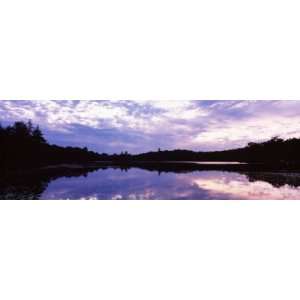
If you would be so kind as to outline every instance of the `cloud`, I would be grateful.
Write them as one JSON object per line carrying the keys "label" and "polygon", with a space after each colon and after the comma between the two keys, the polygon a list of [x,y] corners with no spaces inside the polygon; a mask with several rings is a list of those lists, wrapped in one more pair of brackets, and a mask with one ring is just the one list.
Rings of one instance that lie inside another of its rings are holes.
{"label": "cloud", "polygon": [[94,150],[102,152],[106,151],[112,153],[126,150],[134,153],[158,149],[158,147],[165,149],[183,148],[198,150],[217,150],[243,146],[250,141],[262,141],[277,135],[284,137],[300,137],[300,121],[298,117],[300,110],[300,101],[103,101],[99,100],[83,101],[66,100],[58,101],[51,100],[45,101],[11,101],[1,100],[0,105],[0,119],[2,123],[8,124],[16,120],[26,120],[30,119],[41,126],[50,142],[65,145],[85,145]]}

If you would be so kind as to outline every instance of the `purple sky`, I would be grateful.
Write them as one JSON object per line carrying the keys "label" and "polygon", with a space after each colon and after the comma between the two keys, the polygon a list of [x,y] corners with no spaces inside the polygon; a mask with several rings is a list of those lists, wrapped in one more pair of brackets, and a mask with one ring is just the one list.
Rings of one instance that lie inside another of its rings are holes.
{"label": "purple sky", "polygon": [[31,120],[42,128],[48,141],[57,145],[86,146],[92,150],[111,153],[125,151],[136,153],[159,149],[167,149],[219,150],[244,146],[250,141],[262,141],[277,135],[284,138],[293,137],[300,137],[300,101],[161,101],[70,101],[66,100],[62,101],[53,100],[45,101],[34,100],[30,101],[11,101],[1,100],[0,105],[0,121],[4,126],[18,120]]}

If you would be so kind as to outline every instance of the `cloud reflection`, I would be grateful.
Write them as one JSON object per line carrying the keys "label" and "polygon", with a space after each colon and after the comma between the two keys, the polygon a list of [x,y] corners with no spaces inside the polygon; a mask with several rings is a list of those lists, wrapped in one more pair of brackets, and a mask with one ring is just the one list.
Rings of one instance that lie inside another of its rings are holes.
{"label": "cloud reflection", "polygon": [[134,168],[125,171],[110,168],[105,170],[100,170],[90,173],[86,176],[66,178],[62,178],[52,181],[42,195],[41,199],[112,199],[116,200],[129,199],[205,199],[300,199],[300,188],[290,186],[286,184],[277,187],[268,182],[259,180],[251,182],[246,175],[242,175],[238,173],[215,171],[205,171],[181,174],[171,173],[157,173]]}

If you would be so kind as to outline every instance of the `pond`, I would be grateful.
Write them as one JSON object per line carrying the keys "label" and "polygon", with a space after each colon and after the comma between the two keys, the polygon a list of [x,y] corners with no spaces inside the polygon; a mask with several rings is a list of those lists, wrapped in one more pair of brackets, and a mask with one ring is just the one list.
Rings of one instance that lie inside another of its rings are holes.
{"label": "pond", "polygon": [[194,200],[211,199],[300,199],[300,173],[252,172],[245,173],[219,170],[180,172],[164,172],[133,167],[124,169],[116,167],[111,167],[72,171],[57,171],[53,174],[37,174],[0,184],[0,199],[112,199],[116,200],[129,199],[147,199],[151,200],[168,199],[190,199]]}

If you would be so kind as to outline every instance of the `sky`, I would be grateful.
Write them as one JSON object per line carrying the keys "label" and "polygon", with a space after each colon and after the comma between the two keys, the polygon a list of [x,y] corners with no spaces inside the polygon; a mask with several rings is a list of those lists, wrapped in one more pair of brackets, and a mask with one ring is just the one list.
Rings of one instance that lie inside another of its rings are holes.
{"label": "sky", "polygon": [[249,142],[255,142],[264,141],[275,136],[285,138],[300,137],[300,101],[246,101],[242,100],[212,101],[199,100],[183,101],[151,101],[101,100],[82,101],[68,100],[49,100],[45,101],[33,100],[0,100],[0,121],[2,125],[8,125],[16,121],[31,121],[39,125],[49,143],[65,146],[72,146],[87,147],[91,150],[101,153],[119,153],[124,150],[133,153],[138,153],[156,150],[189,149],[199,151],[219,150],[243,147]]}

